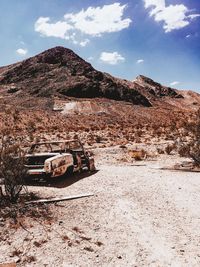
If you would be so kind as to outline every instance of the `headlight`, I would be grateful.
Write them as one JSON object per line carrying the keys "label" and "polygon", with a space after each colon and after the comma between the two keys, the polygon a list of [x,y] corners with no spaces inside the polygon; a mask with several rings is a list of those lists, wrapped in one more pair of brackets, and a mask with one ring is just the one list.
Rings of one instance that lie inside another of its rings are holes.
{"label": "headlight", "polygon": [[51,167],[51,162],[49,161],[46,162],[46,160],[44,166],[45,172],[50,173],[52,168]]}

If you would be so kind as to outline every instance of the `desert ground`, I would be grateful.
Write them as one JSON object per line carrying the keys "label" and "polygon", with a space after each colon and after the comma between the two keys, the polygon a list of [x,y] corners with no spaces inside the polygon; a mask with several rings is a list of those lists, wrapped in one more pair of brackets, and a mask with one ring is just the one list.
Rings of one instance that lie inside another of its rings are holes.
{"label": "desert ground", "polygon": [[[77,266],[83,267],[90,266],[132,266],[137,267],[144,266],[159,267],[172,266],[177,267],[200,266],[200,209],[199,205],[200,199],[200,175],[198,171],[194,172],[171,170],[174,164],[191,160],[184,158],[180,158],[175,152],[171,155],[161,154],[138,161],[128,159],[125,147],[116,146],[105,148],[97,148],[93,150],[95,156],[97,171],[93,173],[86,172],[55,181],[50,184],[38,183],[28,186],[29,191],[36,193],[41,198],[59,197],[91,193],[93,196],[50,204],[45,204],[43,208],[50,210],[50,216],[43,217],[39,216],[29,216],[21,218],[20,224],[13,226],[10,220],[1,219],[0,224],[0,263],[11,262],[17,262],[17,266],[31,267],[52,266],[68,267]],[[35,210],[39,209],[36,204]]]}
{"label": "desert ground", "polygon": [[[0,139],[9,143],[19,143],[21,148],[25,149],[34,143],[78,138],[94,155],[97,170],[93,173],[85,172],[47,182],[41,181],[29,182],[17,204],[7,204],[5,198],[0,196],[0,263],[13,263],[20,267],[44,266],[57,267],[84,267],[88,266],[117,267],[164,267],[168,266],[177,267],[200,267],[200,232],[199,228],[200,216],[199,200],[200,170],[186,156],[195,154],[199,164],[200,110],[200,95],[196,92],[179,90],[163,85],[145,76],[141,75],[130,81],[114,77],[109,74],[95,70],[90,63],[86,62],[71,50],[63,47],[55,47],[26,60],[0,68]],[[89,197],[50,203],[36,204],[27,204],[27,200],[70,197],[84,194],[93,194]]]}

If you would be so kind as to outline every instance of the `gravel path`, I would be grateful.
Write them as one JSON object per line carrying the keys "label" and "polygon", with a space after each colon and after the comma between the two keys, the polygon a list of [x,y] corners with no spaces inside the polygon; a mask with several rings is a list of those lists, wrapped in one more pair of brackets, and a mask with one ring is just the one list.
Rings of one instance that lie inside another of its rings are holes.
{"label": "gravel path", "polygon": [[[58,266],[62,267],[73,266],[85,267],[90,266],[138,266],[164,267],[169,266],[200,266],[200,186],[200,173],[180,172],[173,172],[157,168],[162,161],[156,162],[140,162],[141,166],[108,165],[104,164],[98,166],[99,171],[87,177],[75,177],[66,187],[65,183],[57,184],[57,188],[51,187],[32,187],[32,190],[42,192],[49,196],[63,196],[84,193],[95,193],[93,197],[69,201],[60,203],[56,206],[52,206],[57,215],[58,220],[51,225],[43,226],[33,221],[33,227],[28,230],[32,231],[32,236],[23,229],[19,229],[10,236],[10,246],[5,242],[1,242],[0,253],[0,261],[12,261],[9,255],[14,248],[28,247],[27,254],[36,256],[36,260],[28,263],[19,263],[19,266]],[[23,241],[28,235],[29,239],[33,237],[31,242]],[[37,246],[33,244],[33,239],[41,245]],[[175,158],[170,158],[169,163],[173,162]]]}

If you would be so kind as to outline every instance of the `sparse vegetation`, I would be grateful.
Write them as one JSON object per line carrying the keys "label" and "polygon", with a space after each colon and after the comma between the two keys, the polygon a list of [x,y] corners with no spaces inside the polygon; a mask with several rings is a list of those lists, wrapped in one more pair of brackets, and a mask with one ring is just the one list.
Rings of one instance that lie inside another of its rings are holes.
{"label": "sparse vegetation", "polygon": [[174,143],[172,144],[170,144],[165,147],[165,152],[169,155],[170,155],[172,151],[176,149],[176,144]]}
{"label": "sparse vegetation", "polygon": [[[198,109],[197,113],[196,111],[196,116],[190,121],[186,124],[184,126],[184,135],[180,137],[182,137],[182,143],[179,148],[178,151],[180,156],[185,157],[189,157],[193,159],[194,163],[196,166],[200,166],[200,109]],[[187,140],[187,141],[183,142],[183,138]],[[189,141],[188,139],[189,137]]]}
{"label": "sparse vegetation", "polygon": [[190,155],[194,161],[197,166],[200,166],[200,110],[199,108],[196,114],[196,118],[195,125],[193,132],[194,139],[193,140],[191,143],[190,148]]}
{"label": "sparse vegetation", "polygon": [[18,200],[20,193],[25,186],[25,178],[26,174],[25,161],[24,152],[21,148],[20,143],[17,142],[11,143],[10,142],[7,138],[3,137],[1,141],[0,156],[0,175],[3,180],[4,189],[6,196],[13,203],[14,203]]}
{"label": "sparse vegetation", "polygon": [[147,152],[143,149],[139,150],[129,150],[129,151],[128,153],[131,158],[137,161],[143,160],[146,159],[147,155]]}
{"label": "sparse vegetation", "polygon": [[20,193],[25,186],[25,182],[24,180],[26,175],[25,160],[25,156],[24,158],[25,153],[22,149],[22,144],[20,138],[16,138],[14,134],[15,132],[15,127],[19,120],[19,114],[18,110],[12,110],[7,109],[5,115],[6,123],[3,128],[1,132],[0,143],[0,177],[3,181],[4,191],[4,195],[2,188],[1,191],[2,198],[5,195],[10,202],[14,203],[18,200]]}

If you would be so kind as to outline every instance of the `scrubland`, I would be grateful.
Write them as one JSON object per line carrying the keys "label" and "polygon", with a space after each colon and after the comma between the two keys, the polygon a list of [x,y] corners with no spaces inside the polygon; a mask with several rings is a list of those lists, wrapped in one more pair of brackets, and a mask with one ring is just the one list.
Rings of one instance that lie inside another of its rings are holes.
{"label": "scrubland", "polygon": [[[87,149],[93,152],[95,159],[97,171],[93,173],[84,172],[52,181],[52,183],[41,181],[31,182],[26,186],[29,192],[28,196],[23,192],[20,203],[10,206],[1,206],[0,233],[0,262],[16,262],[18,266],[130,266],[200,266],[199,229],[199,168],[195,166],[190,158],[185,157],[188,145],[194,137],[195,119],[195,114],[179,110],[156,108],[145,108],[117,103],[114,111],[89,114],[64,114],[48,109],[37,109],[13,108],[7,107],[5,112],[1,110],[0,123],[1,133],[21,141],[25,148],[34,142],[77,138],[81,140]],[[27,200],[39,198],[61,197],[92,192],[92,197],[50,204],[30,205],[24,204]]]}

